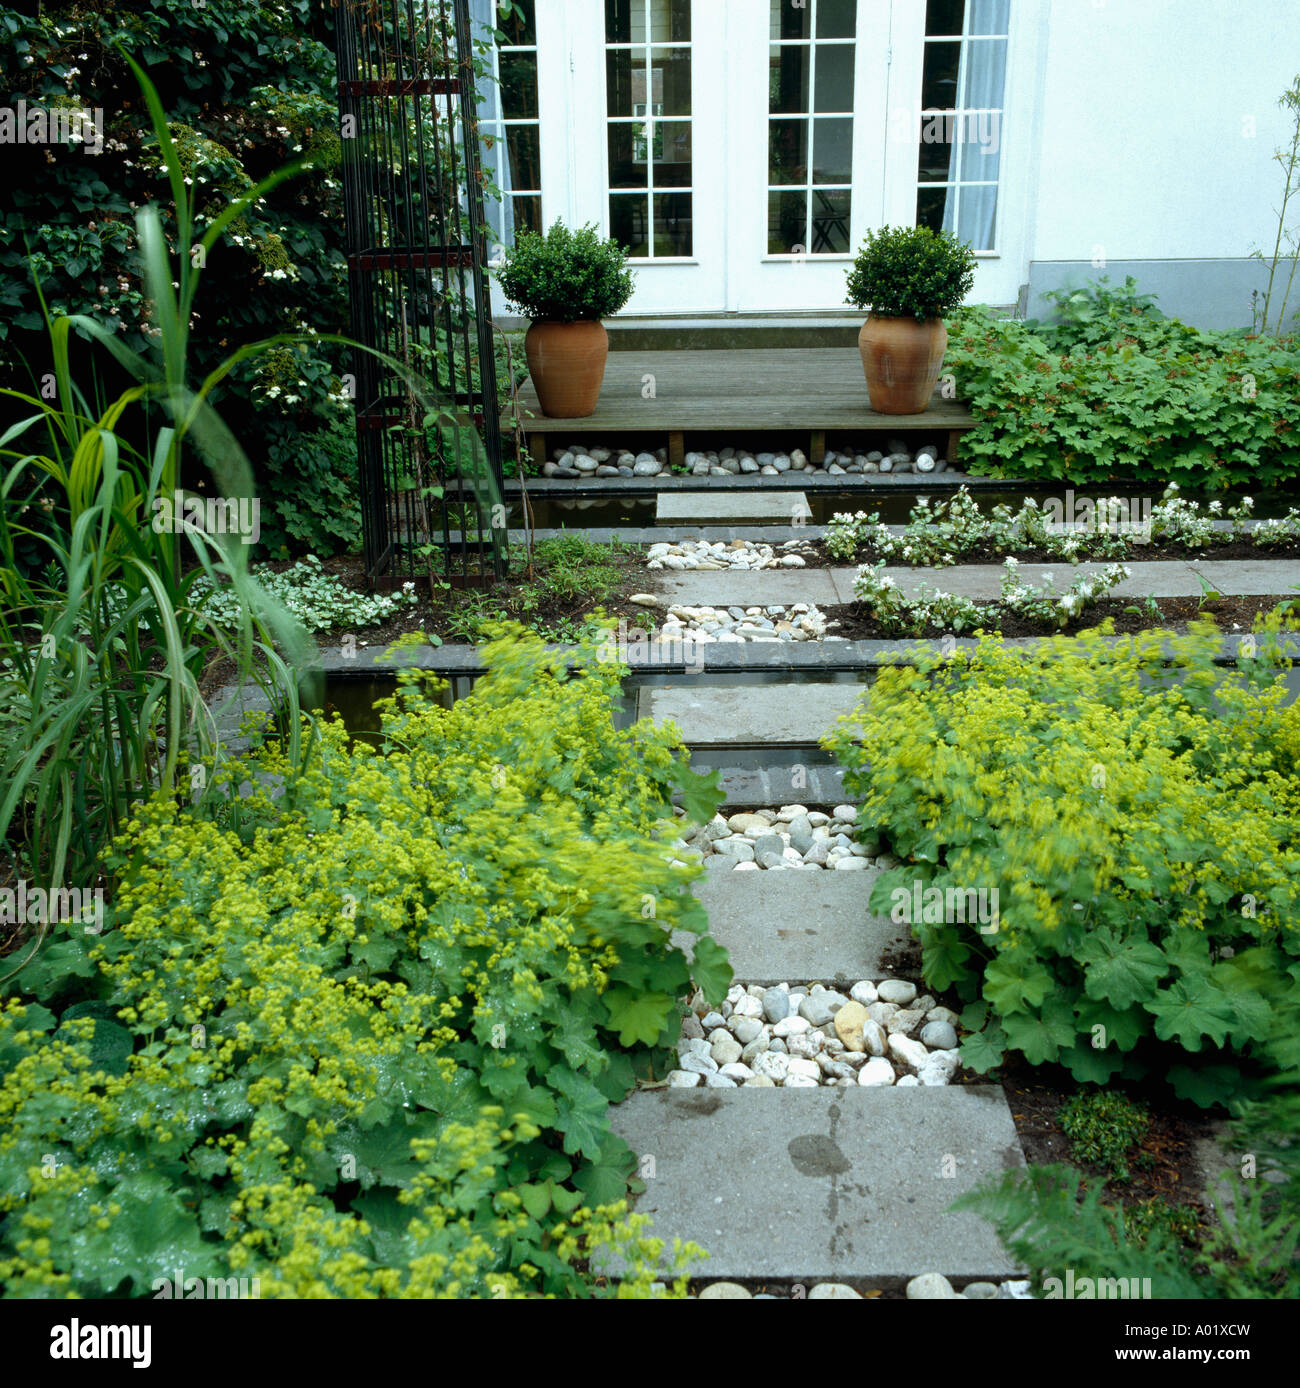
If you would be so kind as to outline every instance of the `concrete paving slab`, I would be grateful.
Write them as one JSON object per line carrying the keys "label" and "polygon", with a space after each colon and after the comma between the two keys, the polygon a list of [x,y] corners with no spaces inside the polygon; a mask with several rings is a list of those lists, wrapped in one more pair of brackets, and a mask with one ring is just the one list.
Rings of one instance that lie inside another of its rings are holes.
{"label": "concrete paving slab", "polygon": [[[689,572],[660,575],[659,589],[670,601],[690,605],[759,605],[813,602],[820,605],[852,603],[856,567],[802,570]],[[1118,597],[1174,597],[1199,596],[1203,588],[1196,575],[1199,570],[1213,589],[1226,595],[1287,594],[1300,583],[1300,560],[1243,560],[1210,562],[1162,561],[1130,563],[1131,577],[1111,591]],[[916,568],[889,565],[884,571],[905,594],[912,595],[923,589],[938,590],[980,601],[992,601],[1000,596],[1004,570],[1000,565],[961,565],[944,568]],[[1022,581],[1040,587],[1050,573],[1054,592],[1065,592],[1078,577],[1105,569],[1104,563],[1023,564],[1018,567]]]}
{"label": "concrete paving slab", "polygon": [[696,747],[767,744],[780,745],[817,743],[842,715],[854,710],[866,686],[848,683],[731,687],[701,684],[697,679],[688,684],[642,687],[638,693],[637,716],[661,723],[675,721],[686,744]]}
{"label": "concrete paving slab", "polygon": [[[859,872],[788,870],[735,871],[730,864],[710,859],[708,873],[695,884],[695,896],[708,910],[710,936],[728,950],[737,982],[769,985],[781,982],[837,982],[847,987],[861,979],[883,977],[892,972],[881,964],[884,953],[906,942],[908,927],[869,913],[868,898],[880,872],[875,868]],[[689,954],[696,935],[676,931],[673,942]]]}
{"label": "concrete paving slab", "polygon": [[750,521],[796,524],[796,516],[805,521],[811,519],[811,510],[803,491],[766,491],[728,492],[712,491],[664,492],[657,496],[656,520],[665,524],[693,524]]}
{"label": "concrete paving slab", "polygon": [[729,606],[789,605],[800,602],[830,605],[841,601],[832,570],[775,570],[754,571],[732,570],[706,571],[654,571],[646,576],[655,581],[654,588],[669,604]]}
{"label": "concrete paving slab", "polygon": [[[756,809],[797,802],[812,805],[837,805],[852,799],[843,789],[843,768],[836,766],[794,766],[766,767],[757,769],[718,765],[719,784],[724,793],[728,813],[751,808]],[[703,772],[706,764],[725,761],[724,757],[693,758],[692,768]]]}
{"label": "concrete paving slab", "polygon": [[976,1085],[950,1087],[673,1089],[638,1092],[610,1111],[613,1126],[639,1156],[647,1190],[636,1201],[637,1212],[652,1216],[655,1238],[694,1240],[712,1255],[692,1271],[717,1279],[860,1280],[873,1286],[895,1287],[924,1272],[939,1270],[953,1279],[1003,1279],[1019,1272],[988,1223],[976,1215],[947,1212],[958,1194],[1025,1161],[1002,1088]]}
{"label": "concrete paving slab", "polygon": [[[1210,587],[1221,594],[1254,596],[1271,595],[1288,595],[1300,585],[1300,560],[1221,560],[1199,562],[1188,567],[1201,573]],[[1201,592],[1198,584],[1195,592]]]}
{"label": "concrete paving slab", "polygon": [[[901,591],[910,596],[921,590],[937,590],[979,601],[995,600],[1000,596],[1005,569],[999,565],[959,565],[948,568],[911,568],[903,566],[887,566],[884,573],[893,579]],[[1129,565],[1131,577],[1111,591],[1117,596],[1139,596],[1176,597],[1197,595],[1201,589],[1189,565],[1181,561],[1161,561]],[[1053,592],[1064,593],[1080,577],[1105,570],[1105,564],[1083,563],[1076,566],[1063,561],[1055,564],[1021,564],[1018,571],[1022,582],[1038,587],[1051,575]],[[856,571],[832,570],[839,601],[853,602],[853,578]]]}

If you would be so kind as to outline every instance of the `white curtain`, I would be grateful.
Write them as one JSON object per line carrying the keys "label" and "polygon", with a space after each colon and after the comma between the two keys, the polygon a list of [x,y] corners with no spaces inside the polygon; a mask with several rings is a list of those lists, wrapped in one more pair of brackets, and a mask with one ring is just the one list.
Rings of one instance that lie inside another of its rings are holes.
{"label": "white curtain", "polygon": [[954,168],[950,176],[963,185],[989,181],[991,186],[965,186],[948,188],[943,229],[954,232],[978,251],[994,248],[1001,146],[1006,54],[1006,38],[982,38],[978,35],[1006,35],[1010,0],[967,0],[969,11],[968,34],[972,37],[963,42],[957,101],[964,111],[982,113],[961,116],[960,141],[953,150]]}
{"label": "white curtain", "polygon": [[[489,197],[484,199],[485,214],[492,238],[500,246],[511,245],[514,234],[513,199],[509,196],[512,188],[508,143],[505,138],[495,139],[498,129],[496,124],[501,114],[501,93],[497,83],[486,77],[479,82],[477,90],[477,113],[482,129],[493,134],[494,140],[491,150],[480,145],[480,154],[484,173],[502,192],[501,200]],[[495,0],[469,0],[471,36],[478,39],[485,28],[490,30],[496,27]],[[503,136],[508,127],[501,127],[500,132]]]}

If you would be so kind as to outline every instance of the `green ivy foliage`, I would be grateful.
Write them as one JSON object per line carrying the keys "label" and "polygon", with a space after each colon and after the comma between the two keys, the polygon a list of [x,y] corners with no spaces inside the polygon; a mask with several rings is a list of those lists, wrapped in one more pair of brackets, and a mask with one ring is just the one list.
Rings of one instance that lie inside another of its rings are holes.
{"label": "green ivy foliage", "polygon": [[628,252],[614,240],[601,238],[592,224],[574,230],[557,220],[545,235],[533,232],[521,232],[497,273],[504,297],[525,317],[535,321],[571,322],[603,319],[619,312],[634,292],[634,277],[627,269]]}
{"label": "green ivy foliage", "polygon": [[[611,718],[621,673],[588,639],[572,670],[515,627],[487,647],[488,674],[454,707],[442,708],[437,683],[409,671],[384,709],[385,755],[349,742],[341,726],[324,724],[302,767],[268,743],[238,773],[254,790],[203,816],[159,796],[130,821],[112,864],[122,882],[102,939],[71,935],[48,946],[16,980],[24,992],[0,1010],[0,1280],[9,1295],[149,1295],[152,1278],[171,1275],[259,1277],[262,1296],[479,1296],[648,1294],[661,1248],[622,1214],[635,1159],[609,1125],[608,1108],[666,1059],[692,979],[718,1003],[732,972],[688,886],[698,869],[672,864],[672,795],[681,792],[692,820],[706,822],[721,794],[683,765],[675,733],[643,723],[617,732]],[[594,1280],[611,1250],[629,1264],[618,1288]],[[696,934],[693,965],[670,940],[676,928]]]}
{"label": "green ivy foliage", "polygon": [[[1259,625],[1257,655],[1240,655],[1235,671],[1215,666],[1222,639],[1210,623],[1198,623],[1186,638],[1155,631],[1107,641],[1108,627],[1014,651],[987,637],[974,652],[882,670],[860,710],[826,741],[845,766],[845,791],[863,798],[862,815],[886,833],[903,865],[881,876],[872,893],[872,908],[889,914],[899,887],[915,902],[914,885],[942,890],[910,925],[922,946],[925,980],[935,991],[953,987],[965,1002],[963,1060],[975,1072],[988,1071],[1014,1051],[1036,1066],[1059,1061],[1077,1080],[1102,1083],[1158,1063],[1180,1096],[1207,1105],[1237,1091],[1251,1059],[1276,1030],[1275,1009],[1296,995],[1300,976],[1300,705],[1287,703],[1273,639],[1284,619],[1277,612]],[[997,919],[976,919],[967,891],[997,892]]]}
{"label": "green ivy foliage", "polygon": [[969,246],[947,232],[936,233],[927,227],[887,227],[868,232],[847,279],[847,302],[881,316],[914,317],[919,320],[948,315],[961,306],[974,281],[975,257]]}
{"label": "green ivy foliage", "polygon": [[1131,277],[1122,291],[1097,286],[1055,296],[1063,318],[1052,324],[997,318],[987,307],[964,308],[950,324],[945,368],[978,424],[961,439],[969,470],[985,475],[1086,484],[1125,480],[1161,486],[1172,481],[1188,489],[1275,486],[1300,476],[1300,344],[1297,339],[1198,329],[1158,314],[1152,296],[1139,294]]}
{"label": "green ivy foliage", "polygon": [[197,6],[189,0],[107,0],[94,6],[56,0],[38,7],[0,5],[0,100],[11,106],[99,108],[103,113],[104,149],[94,155],[75,145],[5,144],[6,198],[0,221],[0,371],[25,386],[49,369],[35,274],[53,313],[96,317],[142,356],[159,334],[147,303],[134,231],[134,209],[157,202],[173,250],[176,222],[157,143],[125,53],[144,65],[159,92],[187,179],[199,193],[200,226],[227,206],[231,198],[289,162],[311,160],[310,168],[278,187],[234,223],[211,254],[204,275],[204,302],[191,325],[194,368],[205,375],[239,346],[285,333],[302,335],[302,348],[268,354],[230,376],[214,391],[214,404],[236,424],[260,480],[276,476],[271,453],[310,455],[313,440],[351,416],[341,376],[351,369],[342,346],[311,342],[313,335],[346,332],[348,325],[332,8],[321,0],[229,0]]}

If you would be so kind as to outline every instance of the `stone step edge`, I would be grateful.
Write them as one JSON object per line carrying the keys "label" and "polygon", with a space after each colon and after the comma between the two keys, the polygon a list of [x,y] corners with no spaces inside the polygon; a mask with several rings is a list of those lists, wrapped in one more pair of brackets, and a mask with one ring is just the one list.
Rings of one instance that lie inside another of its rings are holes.
{"label": "stone step edge", "polygon": [[[683,659],[680,642],[646,642],[647,665],[656,672],[677,673],[702,665],[707,673],[749,669],[805,671],[857,671],[911,664],[919,656],[934,657],[948,650],[975,651],[980,643],[971,638],[958,638],[948,645],[924,638],[909,638],[899,641],[873,640],[792,643],[782,642],[718,643],[695,648],[691,660]],[[388,647],[358,648],[354,656],[346,657],[341,647],[321,648],[317,662],[301,671],[302,678],[314,674],[366,677],[408,668],[462,675],[485,673],[487,668],[480,646],[448,643],[440,647],[418,647],[404,654],[400,662],[383,659]],[[1215,664],[1234,665],[1239,653],[1242,636],[1224,637]],[[1002,644],[1008,650],[1032,650],[1059,637],[1047,635],[1006,639]],[[1284,636],[1281,645],[1291,663],[1300,662],[1300,637]],[[578,648],[572,644],[547,644],[548,655],[573,656]],[[1106,637],[1108,645],[1128,640],[1127,636]]]}

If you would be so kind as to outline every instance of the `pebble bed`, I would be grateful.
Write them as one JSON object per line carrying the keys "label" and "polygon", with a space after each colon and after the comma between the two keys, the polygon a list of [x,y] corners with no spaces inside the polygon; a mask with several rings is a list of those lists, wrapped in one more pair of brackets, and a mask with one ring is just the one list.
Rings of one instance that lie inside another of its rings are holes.
{"label": "pebble bed", "polygon": [[839,624],[829,620],[814,604],[801,604],[742,608],[736,605],[728,608],[672,606],[656,634],[660,641],[681,641],[698,644],[756,642],[801,642],[845,639],[827,636],[828,629]]}
{"label": "pebble bed", "polygon": [[782,568],[806,568],[806,559],[796,551],[812,552],[813,546],[806,540],[792,540],[775,547],[764,544],[752,544],[739,538],[730,542],[695,540],[674,544],[661,542],[651,545],[647,551],[646,569],[654,571],[665,570],[688,570],[717,571],[735,569],[745,571]]}
{"label": "pebble bed", "polygon": [[776,809],[763,809],[716,816],[688,838],[674,840],[670,849],[682,861],[716,856],[732,860],[735,870],[865,870],[874,866],[884,870],[898,866],[898,859],[885,851],[878,837],[859,828],[857,807],[843,803],[826,813],[793,803]]}
{"label": "pebble bed", "polygon": [[[1008,1280],[1001,1283],[978,1281],[967,1284],[962,1291],[956,1291],[946,1277],[933,1271],[911,1279],[906,1286],[906,1299],[977,1299],[982,1300],[1033,1299],[1030,1282],[1025,1279]],[[719,1280],[704,1287],[697,1293],[699,1299],[868,1299],[846,1283],[824,1282],[805,1288],[797,1295],[793,1288],[780,1294],[769,1292],[753,1293],[740,1283]]]}
{"label": "pebble bed", "polygon": [[692,997],[677,1046],[679,1064],[667,1077],[669,1087],[942,1086],[950,1083],[960,1068],[956,1014],[908,981],[890,978],[877,983],[865,979],[853,985],[847,996],[823,985],[734,985],[718,1011],[712,1010],[699,992]]}
{"label": "pebble bed", "polygon": [[[754,451],[730,446],[717,450],[687,452],[684,457],[687,472],[693,476],[779,475],[790,471],[821,475],[842,475],[860,473],[943,473],[951,470],[936,444],[926,444],[911,452],[901,439],[888,439],[884,451],[855,446],[827,451],[822,465],[812,465],[803,450],[796,449],[785,452]],[[667,448],[638,452],[619,447],[573,444],[555,449],[551,460],[542,465],[542,476],[573,480],[620,477],[653,477],[669,473]]]}

